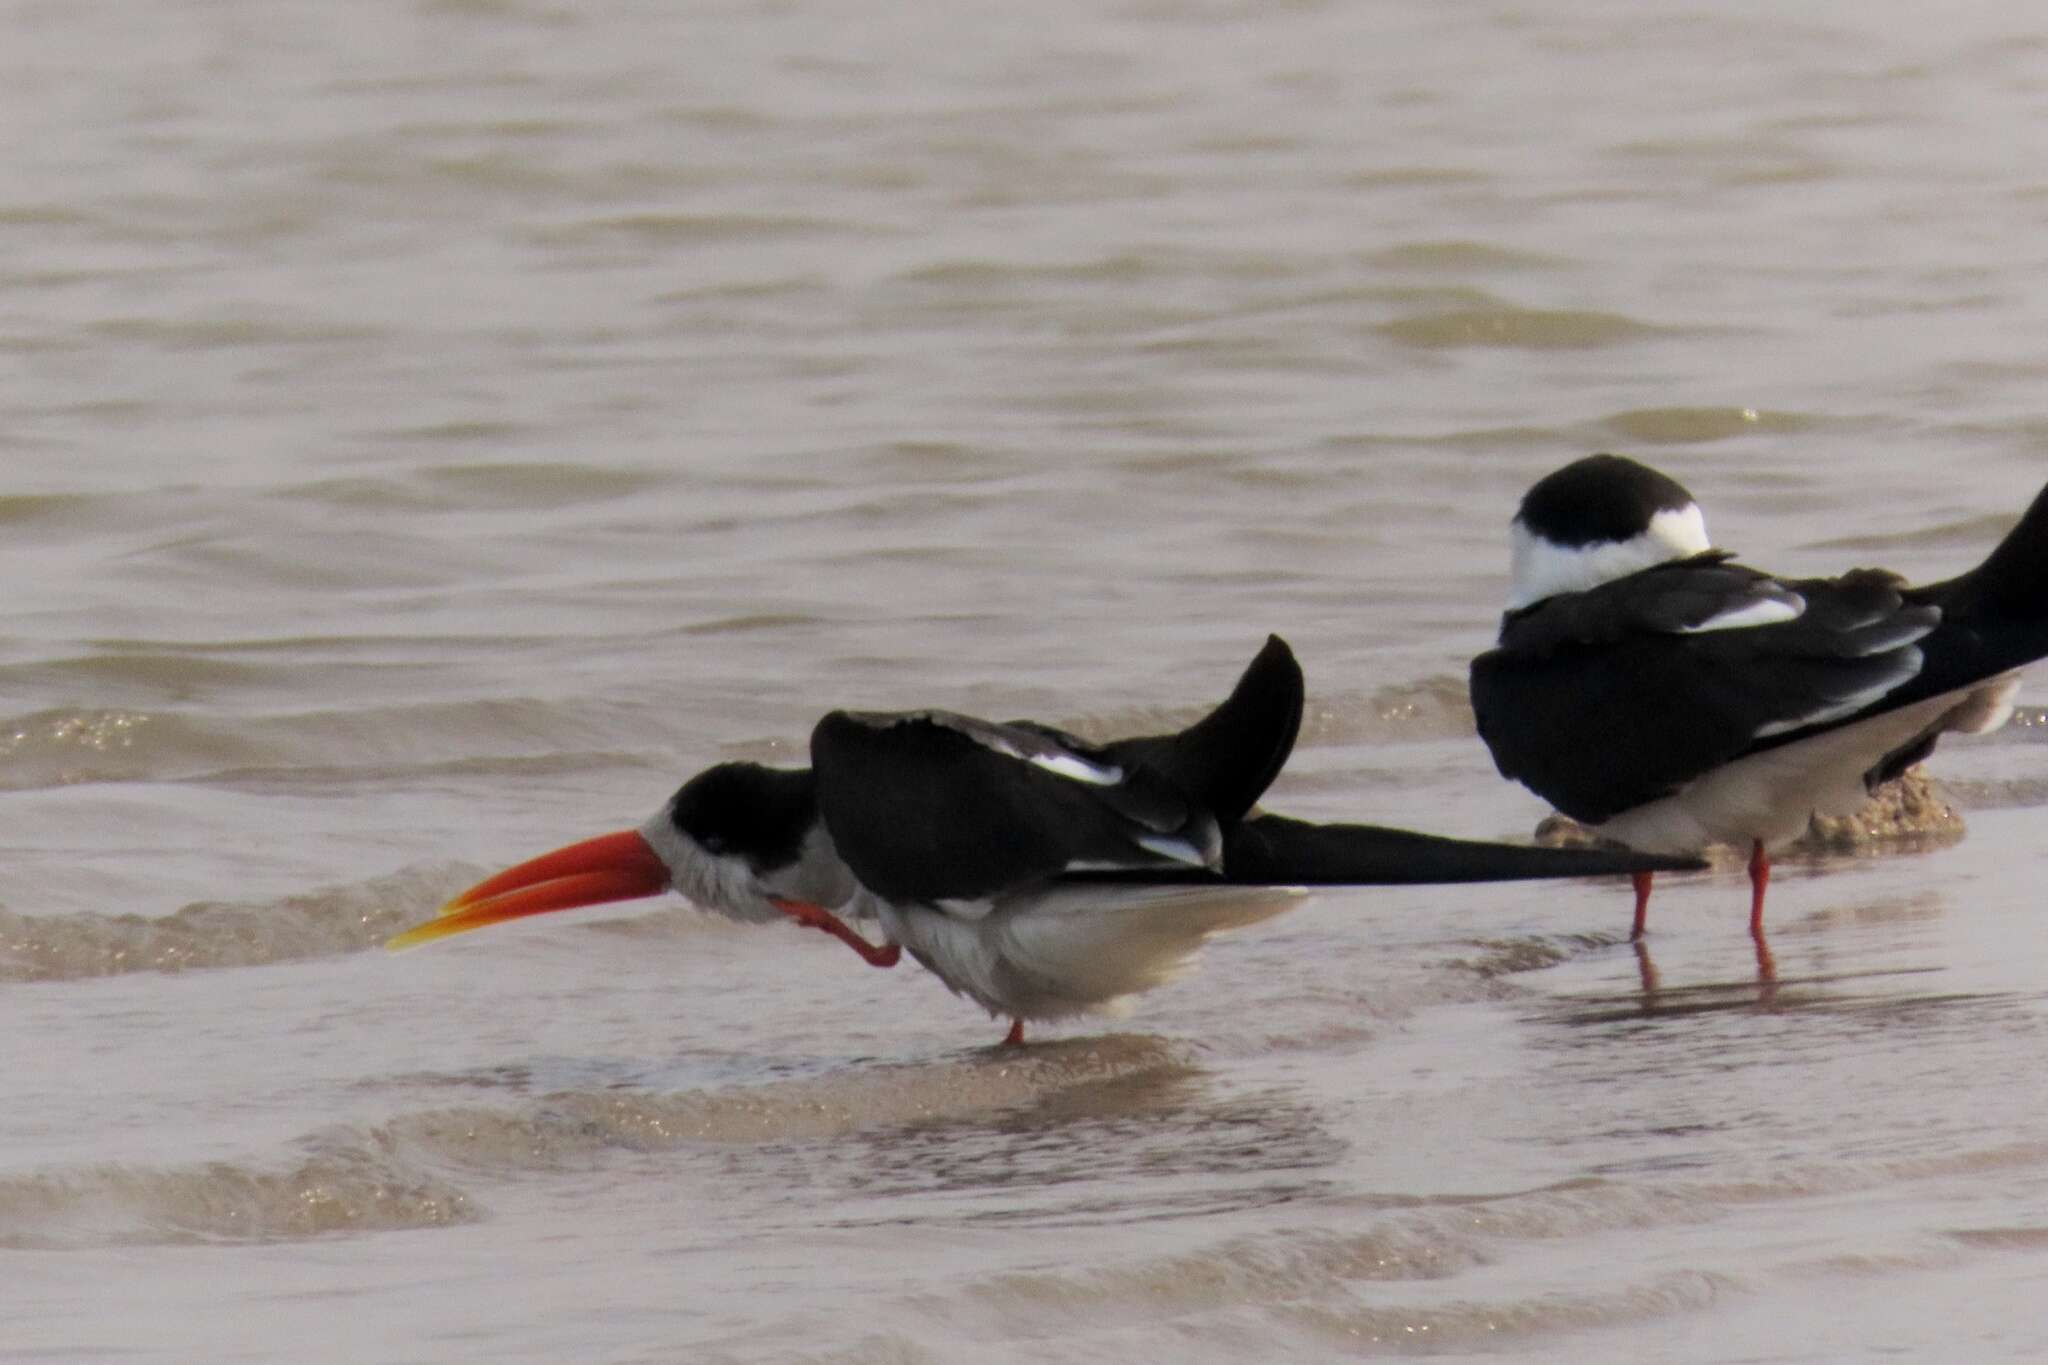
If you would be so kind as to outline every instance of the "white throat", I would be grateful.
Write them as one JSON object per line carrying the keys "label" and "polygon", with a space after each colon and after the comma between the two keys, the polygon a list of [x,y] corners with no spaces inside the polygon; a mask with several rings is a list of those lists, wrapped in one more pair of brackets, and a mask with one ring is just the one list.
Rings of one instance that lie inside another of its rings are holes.
{"label": "white throat", "polygon": [[670,871],[673,889],[702,909],[747,922],[776,922],[784,917],[771,898],[795,899],[833,910],[845,905],[859,888],[850,871],[840,859],[821,821],[808,832],[797,861],[759,877],[744,857],[733,853],[714,854],[675,827],[667,804],[638,831]]}
{"label": "white throat", "polygon": [[1629,539],[1574,547],[1561,546],[1530,530],[1519,516],[1511,525],[1511,590],[1506,609],[1513,612],[1560,593],[1581,592],[1650,567],[1703,553],[1712,548],[1699,507],[1689,503],[1683,508],[1656,512],[1644,531]]}

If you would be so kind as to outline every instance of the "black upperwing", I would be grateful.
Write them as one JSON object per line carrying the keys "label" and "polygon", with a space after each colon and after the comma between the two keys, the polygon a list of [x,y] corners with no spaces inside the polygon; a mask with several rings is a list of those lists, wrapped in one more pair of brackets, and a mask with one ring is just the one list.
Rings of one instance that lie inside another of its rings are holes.
{"label": "black upperwing", "polygon": [[1459,839],[1381,826],[1309,822],[1268,814],[1250,818],[1225,833],[1225,881],[1255,885],[1395,885],[1463,883],[1695,870],[1706,864],[1695,857],[1642,854],[1619,848],[1556,848]]}
{"label": "black upperwing", "polygon": [[1500,769],[1576,819],[1594,824],[1662,796],[1745,753],[1899,704],[1893,697],[1921,671],[1925,660],[1917,643],[1941,621],[1939,606],[1911,600],[1896,576],[1860,569],[1838,579],[1786,582],[1730,562],[1715,552],[1644,570],[1581,593],[1558,594],[1505,617],[1499,647],[1473,660],[1472,699],[1480,732]]}
{"label": "black upperwing", "polygon": [[819,808],[840,856],[866,888],[888,901],[926,903],[980,900],[1053,878],[1075,866],[1110,869],[1213,865],[1220,857],[1220,840],[1214,816],[1141,768],[1122,766],[1109,754],[1044,727],[997,724],[947,712],[855,713],[834,711],[817,723],[810,742]]}
{"label": "black upperwing", "polygon": [[1196,804],[1209,810],[1226,826],[1242,818],[1264,794],[1291,755],[1304,712],[1305,688],[1302,670],[1284,639],[1272,635],[1247,667],[1229,697],[1195,725],[1174,734],[1123,739],[1102,745],[1103,752],[1121,765],[1147,768]]}
{"label": "black upperwing", "polygon": [[2041,624],[2048,621],[2048,487],[2043,488],[2011,531],[1978,567],[1957,578],[1913,589],[1908,596],[1940,605],[1951,619]]}
{"label": "black upperwing", "polygon": [[1907,600],[1940,608],[1943,622],[1924,643],[1928,663],[1921,676],[1900,690],[1902,702],[1941,694],[2005,672],[2048,655],[2048,488],[2043,488],[2015,526],[1979,566],[1959,577],[1907,590]]}
{"label": "black upperwing", "polygon": [[1699,870],[1707,865],[1701,858],[1640,853],[1617,847],[1559,848],[1461,839],[1375,825],[1312,822],[1260,813],[1224,830],[1224,864],[1221,870],[1178,868],[1068,873],[1061,880],[1125,884],[1209,883],[1248,886],[1368,886],[1477,883]]}

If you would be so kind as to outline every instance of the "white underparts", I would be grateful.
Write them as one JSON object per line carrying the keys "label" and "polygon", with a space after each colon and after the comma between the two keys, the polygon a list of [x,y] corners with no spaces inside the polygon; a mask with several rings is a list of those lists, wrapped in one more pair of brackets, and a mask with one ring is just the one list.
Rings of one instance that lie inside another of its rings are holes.
{"label": "white underparts", "polygon": [[1204,886],[1143,888],[1072,885],[997,903],[991,914],[964,920],[924,906],[878,906],[884,932],[931,970],[953,991],[977,1002],[994,1015],[1025,1019],[1052,1019],[1090,1012],[1123,1012],[1131,996],[1169,981],[1186,969],[1190,957],[1211,935],[1259,921],[1306,902],[1302,888]]}
{"label": "white underparts", "polygon": [[1858,810],[1868,795],[1863,776],[1885,757],[1931,732],[1980,733],[2009,716],[2018,676],[2005,675],[1735,760],[1698,778],[1674,794],[1627,811],[1594,828],[1595,832],[1647,853],[1693,853],[1712,843],[1781,845],[1803,833],[1813,815],[1842,816]]}

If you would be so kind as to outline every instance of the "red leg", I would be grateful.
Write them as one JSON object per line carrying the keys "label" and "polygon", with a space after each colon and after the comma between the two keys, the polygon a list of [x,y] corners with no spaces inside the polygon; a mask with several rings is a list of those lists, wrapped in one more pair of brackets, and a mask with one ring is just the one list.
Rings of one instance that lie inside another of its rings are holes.
{"label": "red leg", "polygon": [[1750,930],[1753,939],[1762,944],[1764,938],[1763,921],[1763,907],[1770,876],[1770,861],[1761,840],[1753,841],[1753,849],[1749,864],[1749,873],[1753,888]]}
{"label": "red leg", "polygon": [[1647,907],[1651,893],[1654,876],[1653,872],[1643,871],[1630,874],[1636,897],[1632,930],[1630,936],[1631,941],[1640,940],[1645,932]]}
{"label": "red leg", "polygon": [[892,942],[879,946],[870,943],[827,910],[810,903],[773,898],[773,904],[800,925],[821,930],[839,938],[871,965],[884,968],[896,965],[901,956],[901,945]]}
{"label": "red leg", "polygon": [[1013,1018],[1012,1026],[1000,1045],[1008,1047],[1022,1046],[1024,1041],[1024,1027],[1022,1018]]}

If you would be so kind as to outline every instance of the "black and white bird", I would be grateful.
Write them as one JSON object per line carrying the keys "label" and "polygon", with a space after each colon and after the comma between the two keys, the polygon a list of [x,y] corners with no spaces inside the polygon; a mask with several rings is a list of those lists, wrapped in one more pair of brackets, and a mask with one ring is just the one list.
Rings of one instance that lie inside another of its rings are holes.
{"label": "black and white bird", "polygon": [[[1799,836],[1815,814],[1848,814],[1877,786],[1929,755],[1941,734],[1991,731],[2009,716],[2021,666],[2048,653],[2048,488],[1982,564],[1957,578],[1915,588],[1885,570],[1856,569],[1834,578],[1786,579],[1743,566],[1709,543],[1700,508],[1682,485],[1641,463],[1602,453],[1568,464],[1530,487],[1512,524],[1512,588],[1497,647],[1472,662],[1471,693],[1479,729],[1499,769],[1599,835],[1638,850],[1679,854],[1726,842],[1750,850],[1751,932],[1760,944],[1770,849]],[[1633,938],[1643,933],[1651,874],[1637,873]]]}
{"label": "black and white bird", "polygon": [[[1274,636],[1256,656],[1227,700],[1188,730],[1094,744],[1037,722],[994,723],[943,711],[827,714],[812,731],[809,769],[722,763],[690,779],[645,825],[547,853],[477,884],[389,945],[404,947],[514,918],[676,890],[701,907],[745,921],[793,920],[838,936],[873,966],[893,966],[905,950],[956,992],[1013,1021],[1007,1042],[1021,1042],[1023,1023],[1108,1009],[1174,976],[1209,935],[1264,919],[1300,903],[1311,885],[1461,882],[1623,874],[1699,866],[1697,860],[1610,850],[1564,850],[1451,839],[1365,825],[1317,824],[1251,811],[1291,754],[1303,710],[1303,675],[1286,643]],[[847,920],[875,919],[883,942],[867,940]]]}

